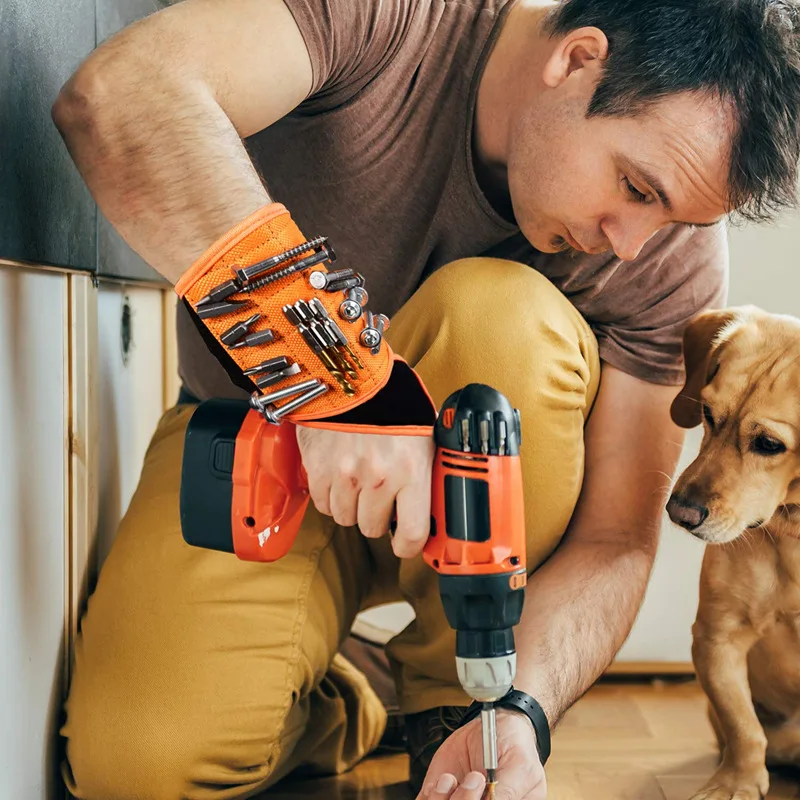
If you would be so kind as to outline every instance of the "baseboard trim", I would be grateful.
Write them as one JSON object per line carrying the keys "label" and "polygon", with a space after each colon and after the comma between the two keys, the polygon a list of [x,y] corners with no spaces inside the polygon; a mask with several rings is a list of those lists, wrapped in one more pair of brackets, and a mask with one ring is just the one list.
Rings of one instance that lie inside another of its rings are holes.
{"label": "baseboard trim", "polygon": [[696,673],[692,662],[670,662],[648,661],[631,661],[629,662],[613,662],[606,671],[605,675],[615,675],[632,676],[636,675],[649,676],[667,675],[672,676],[678,676],[683,675],[692,676]]}

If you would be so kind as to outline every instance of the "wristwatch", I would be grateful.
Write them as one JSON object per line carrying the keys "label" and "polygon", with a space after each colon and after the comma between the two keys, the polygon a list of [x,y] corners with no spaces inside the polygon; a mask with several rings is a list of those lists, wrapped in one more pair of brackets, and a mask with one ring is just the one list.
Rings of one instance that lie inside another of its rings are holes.
{"label": "wristwatch", "polygon": [[[495,707],[513,710],[524,713],[530,720],[536,734],[536,744],[541,763],[544,767],[551,753],[551,739],[550,726],[546,714],[538,702],[527,693],[517,690],[512,687],[507,694],[494,703]],[[482,703],[475,701],[467,709],[459,727],[463,727],[479,715],[483,707]]]}

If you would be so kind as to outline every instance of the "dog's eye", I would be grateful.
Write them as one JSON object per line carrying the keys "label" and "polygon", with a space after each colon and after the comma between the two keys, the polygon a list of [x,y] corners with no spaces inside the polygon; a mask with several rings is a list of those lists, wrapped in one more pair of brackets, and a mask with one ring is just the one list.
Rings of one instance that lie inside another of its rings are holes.
{"label": "dog's eye", "polygon": [[762,434],[752,440],[751,449],[758,454],[771,456],[785,452],[786,446],[778,440]]}
{"label": "dog's eye", "polygon": [[712,430],[714,427],[714,418],[710,408],[706,404],[703,407],[703,415],[706,422]]}

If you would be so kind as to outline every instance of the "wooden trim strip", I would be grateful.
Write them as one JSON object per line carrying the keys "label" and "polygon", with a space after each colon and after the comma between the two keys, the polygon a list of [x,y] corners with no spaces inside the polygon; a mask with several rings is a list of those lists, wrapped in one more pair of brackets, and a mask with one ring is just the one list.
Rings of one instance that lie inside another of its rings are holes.
{"label": "wooden trim strip", "polygon": [[606,671],[605,675],[624,675],[631,676],[640,675],[644,677],[663,675],[694,675],[695,671],[692,662],[676,662],[641,661],[637,662],[613,662]]}
{"label": "wooden trim strip", "polygon": [[178,359],[176,335],[176,323],[177,297],[171,289],[162,291],[162,367],[163,407],[164,411],[174,406],[177,401],[180,388],[180,380],[178,372]]}
{"label": "wooden trim strip", "polygon": [[99,437],[97,400],[98,342],[98,311],[97,292],[90,275],[70,274],[68,281],[68,400],[68,466],[69,484],[67,521],[68,525],[66,563],[67,567],[66,686],[70,678],[74,648],[80,619],[89,593],[96,579],[95,553],[98,518],[98,489]]}

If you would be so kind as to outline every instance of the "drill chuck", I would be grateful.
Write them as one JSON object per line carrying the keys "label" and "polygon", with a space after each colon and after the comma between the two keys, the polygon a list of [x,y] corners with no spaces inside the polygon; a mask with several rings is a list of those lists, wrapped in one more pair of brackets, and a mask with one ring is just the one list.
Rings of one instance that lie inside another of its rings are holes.
{"label": "drill chuck", "polygon": [[460,684],[466,693],[475,700],[486,703],[497,701],[507,694],[512,687],[516,674],[516,653],[512,652],[501,656],[480,658],[476,657],[456,657],[457,670]]}

